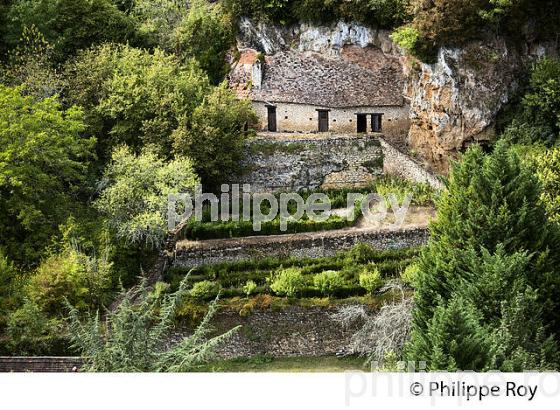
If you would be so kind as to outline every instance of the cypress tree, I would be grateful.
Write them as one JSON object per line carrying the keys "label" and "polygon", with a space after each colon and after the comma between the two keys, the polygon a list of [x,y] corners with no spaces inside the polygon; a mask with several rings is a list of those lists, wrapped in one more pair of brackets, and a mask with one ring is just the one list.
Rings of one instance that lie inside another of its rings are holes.
{"label": "cypress tree", "polygon": [[[491,155],[485,156],[479,146],[470,147],[460,163],[454,164],[446,188],[438,203],[438,218],[430,227],[431,237],[429,245],[421,254],[413,320],[412,338],[405,351],[409,360],[433,362],[428,366],[433,369],[454,365],[464,370],[481,370],[493,365],[506,368],[506,358],[498,359],[499,353],[507,355],[519,348],[532,358],[542,353],[540,343],[550,343],[550,336],[558,332],[560,317],[557,312],[560,284],[557,266],[559,252],[558,227],[547,220],[544,207],[539,201],[540,187],[538,180],[505,143],[498,143]],[[468,321],[469,327],[460,329],[463,338],[478,343],[474,350],[487,348],[489,352],[483,362],[469,361],[457,350],[439,347],[456,339],[449,339],[450,331],[441,326],[441,318],[458,312],[457,306],[466,306],[467,312],[456,316],[456,327],[462,326],[459,321]],[[512,324],[517,320],[530,320],[535,332],[519,337],[500,338],[495,335],[500,331],[505,335],[511,328],[506,321],[507,316]],[[539,360],[517,360],[518,364],[540,363]],[[507,308],[516,303],[522,307],[513,312]],[[554,357],[554,352],[548,349],[549,357]]]}

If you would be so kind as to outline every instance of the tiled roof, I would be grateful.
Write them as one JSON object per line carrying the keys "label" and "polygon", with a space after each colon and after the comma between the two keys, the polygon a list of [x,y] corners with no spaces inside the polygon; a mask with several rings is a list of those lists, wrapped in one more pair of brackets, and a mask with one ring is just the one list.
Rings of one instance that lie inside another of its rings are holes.
{"label": "tiled roof", "polygon": [[343,51],[341,56],[333,58],[314,53],[300,53],[296,51],[285,51],[266,57],[262,86],[260,90],[240,85],[248,73],[245,66],[245,75],[242,75],[243,67],[236,68],[232,74],[233,87],[241,95],[255,101],[297,103],[336,108],[366,106],[403,106],[404,77],[399,63],[393,58],[387,57],[379,50],[371,48],[363,49],[356,47]]}

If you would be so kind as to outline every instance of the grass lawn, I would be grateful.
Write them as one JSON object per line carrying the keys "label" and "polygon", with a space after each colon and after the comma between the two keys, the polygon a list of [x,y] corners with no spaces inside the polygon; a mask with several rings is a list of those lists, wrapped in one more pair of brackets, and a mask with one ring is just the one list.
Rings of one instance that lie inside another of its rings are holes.
{"label": "grass lawn", "polygon": [[243,358],[228,360],[223,360],[210,363],[201,367],[198,371],[203,372],[324,372],[322,373],[334,372],[355,371],[357,370],[368,371],[369,367],[364,364],[366,359],[358,357],[343,357],[341,358],[333,356],[311,357],[297,357],[275,358],[268,356],[257,356],[252,358]]}

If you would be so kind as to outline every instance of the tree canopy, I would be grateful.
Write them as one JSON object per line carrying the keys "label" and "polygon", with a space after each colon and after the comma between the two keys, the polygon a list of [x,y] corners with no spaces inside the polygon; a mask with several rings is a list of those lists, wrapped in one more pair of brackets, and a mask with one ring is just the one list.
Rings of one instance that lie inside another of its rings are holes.
{"label": "tree canopy", "polygon": [[81,137],[85,129],[83,109],[77,107],[63,108],[55,96],[37,102],[30,96],[23,95],[24,88],[0,86],[0,186],[0,246],[5,247],[7,254],[12,260],[31,265],[37,260],[45,246],[49,244],[51,236],[58,231],[58,225],[64,222],[72,212],[76,195],[80,193],[80,186],[86,178],[89,162],[93,159],[92,152],[96,139]]}

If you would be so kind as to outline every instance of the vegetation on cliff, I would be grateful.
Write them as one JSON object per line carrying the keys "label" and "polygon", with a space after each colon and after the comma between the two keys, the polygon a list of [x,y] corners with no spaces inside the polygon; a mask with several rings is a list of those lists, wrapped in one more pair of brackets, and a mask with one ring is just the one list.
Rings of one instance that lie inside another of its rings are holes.
{"label": "vegetation on cliff", "polygon": [[[237,99],[226,84],[237,19],[244,16],[286,25],[300,21],[330,23],[342,19],[393,30],[393,40],[424,62],[429,62],[439,48],[498,35],[516,47],[557,39],[560,12],[554,0],[329,0],[226,0],[218,1],[136,0],[0,0],[0,354],[69,354],[72,343],[91,359],[92,370],[188,370],[205,355],[207,345],[194,338],[152,361],[176,307],[178,316],[188,316],[221,292],[227,304],[239,304],[239,313],[250,314],[253,299],[274,298],[278,305],[302,298],[320,298],[322,304],[345,297],[365,297],[406,271],[405,280],[416,288],[411,337],[403,357],[428,361],[430,369],[489,370],[558,369],[559,314],[558,227],[560,208],[558,135],[560,131],[560,63],[551,57],[538,60],[519,81],[519,95],[498,126],[501,142],[485,154],[477,147],[470,148],[453,170],[438,206],[438,220],[432,225],[432,240],[416,265],[416,250],[379,254],[362,246],[331,258],[257,261],[196,269],[189,281],[190,289],[182,296],[167,288],[184,290],[185,271],[171,270],[165,278],[170,284],[148,289],[137,278],[151,266],[168,233],[164,221],[165,196],[172,191],[187,190],[200,181],[207,188],[216,190],[225,178],[240,171],[240,157],[246,139],[251,138],[256,117],[249,103]],[[112,336],[134,344],[133,358],[125,357]],[[117,321],[123,326],[108,330],[110,321]],[[96,312],[104,312],[105,321],[97,320]],[[164,324],[154,330],[154,320]]]}

